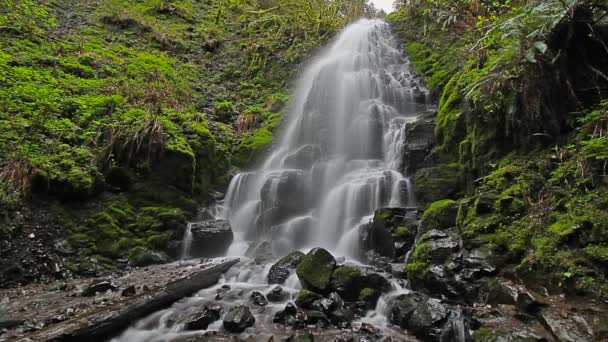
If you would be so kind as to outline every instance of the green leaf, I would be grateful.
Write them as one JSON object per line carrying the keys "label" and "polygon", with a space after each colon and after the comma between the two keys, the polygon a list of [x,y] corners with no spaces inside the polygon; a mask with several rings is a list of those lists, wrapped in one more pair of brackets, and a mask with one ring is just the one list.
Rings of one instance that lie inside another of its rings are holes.
{"label": "green leaf", "polygon": [[531,63],[535,63],[537,62],[535,54],[535,50],[533,49],[528,49],[524,55],[525,59]]}
{"label": "green leaf", "polygon": [[535,48],[542,54],[543,54],[547,51],[548,47],[545,43],[541,41],[538,41],[533,43],[534,48]]}

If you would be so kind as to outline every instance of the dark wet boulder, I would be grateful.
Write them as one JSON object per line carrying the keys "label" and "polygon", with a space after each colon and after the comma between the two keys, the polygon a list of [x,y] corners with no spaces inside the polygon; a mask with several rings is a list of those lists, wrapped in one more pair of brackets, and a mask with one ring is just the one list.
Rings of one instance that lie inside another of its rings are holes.
{"label": "dark wet boulder", "polygon": [[133,285],[126,287],[121,293],[121,296],[125,297],[129,297],[135,295],[136,293],[136,287]]}
{"label": "dark wet boulder", "polygon": [[276,313],[273,319],[274,323],[286,325],[291,327],[295,329],[303,329],[306,325],[306,317],[303,311],[297,309],[293,303],[288,303],[285,307],[285,309],[280,311]]}
{"label": "dark wet boulder", "polygon": [[247,306],[240,305],[234,307],[230,309],[226,315],[223,320],[223,325],[226,330],[233,333],[240,333],[251,327],[255,324],[255,319],[251,312]]}
{"label": "dark wet boulder", "polygon": [[268,305],[268,301],[267,299],[261,292],[257,291],[253,291],[251,294],[250,299],[252,302],[254,304],[258,306],[264,307],[264,306]]}
{"label": "dark wet boulder", "polygon": [[324,328],[330,325],[329,320],[325,314],[323,312],[314,310],[308,310],[304,311],[305,321],[307,325],[315,325],[320,328]]}
{"label": "dark wet boulder", "polygon": [[377,302],[381,295],[381,293],[378,289],[366,287],[360,291],[359,297],[359,301],[367,303],[366,304],[368,309],[372,309],[376,307]]}
{"label": "dark wet boulder", "polygon": [[324,298],[318,294],[306,289],[302,289],[298,295],[295,301],[296,305],[300,308],[307,309],[321,309],[317,306],[317,302]]}
{"label": "dark wet boulder", "polygon": [[484,246],[470,250],[465,251],[463,259],[463,276],[467,279],[474,280],[486,276],[490,276],[497,273],[500,262],[494,251],[488,246]]}
{"label": "dark wet boulder", "polygon": [[426,233],[421,237],[413,251],[407,266],[408,276],[412,289],[425,292],[431,294],[442,294],[451,298],[460,297],[465,292],[466,282],[462,281],[460,273],[462,269],[462,240],[456,228],[444,231],[432,230]]}
{"label": "dark wet boulder", "polygon": [[230,225],[227,220],[208,220],[203,222],[193,223],[190,228],[192,235],[192,242],[190,252],[191,257],[214,257],[224,255],[231,244],[233,240],[233,233]]}
{"label": "dark wet boulder", "polygon": [[332,292],[326,297],[316,301],[313,303],[314,307],[320,308],[321,312],[327,313],[335,310],[344,306],[344,302],[340,296],[336,292]]}
{"label": "dark wet boulder", "polygon": [[329,319],[331,323],[339,328],[344,329],[350,326],[355,317],[354,312],[350,308],[344,307],[335,309],[327,314]]}
{"label": "dark wet boulder", "polygon": [[266,298],[271,302],[282,302],[288,299],[289,299],[289,293],[288,293],[284,291],[283,290],[281,286],[275,286],[271,291],[267,293]]}
{"label": "dark wet boulder", "polygon": [[335,269],[331,277],[331,289],[335,291],[343,298],[348,301],[352,301],[356,300],[363,285],[363,277],[361,272],[356,268],[349,266],[340,266]]}
{"label": "dark wet boulder", "polygon": [[176,313],[170,317],[168,321],[172,324],[181,324],[184,326],[183,330],[202,330],[207,329],[210,324],[221,319],[222,311],[222,307],[218,305],[210,306],[206,306],[201,307],[197,307],[193,309],[185,311],[176,311]]}
{"label": "dark wet boulder", "polygon": [[269,284],[283,284],[287,279],[291,273],[300,263],[303,259],[305,255],[303,252],[295,251],[282,258],[278,261],[271,267],[267,277]]}
{"label": "dark wet boulder", "polygon": [[314,248],[305,256],[296,268],[296,272],[303,288],[321,293],[326,293],[329,288],[331,277],[333,272],[336,267],[336,261],[332,255],[326,250],[322,248]]}
{"label": "dark wet boulder", "polygon": [[363,247],[364,251],[370,251],[372,250],[382,256],[393,258],[400,255],[404,255],[411,247],[414,241],[416,234],[416,227],[412,227],[412,221],[408,219],[411,210],[407,208],[381,208],[376,210],[372,221],[360,230],[360,240]]}
{"label": "dark wet boulder", "polygon": [[540,320],[551,332],[559,341],[568,342],[585,342],[598,341],[591,334],[590,324],[585,319],[582,315],[577,314],[573,312],[563,313],[558,308],[551,307],[542,310],[539,315]]}
{"label": "dark wet boulder", "polygon": [[456,226],[456,220],[458,213],[459,206],[457,202],[449,199],[434,202],[426,209],[421,218],[421,226],[424,231],[428,231],[433,229],[440,230],[448,229]]}
{"label": "dark wet boulder", "polygon": [[459,334],[458,327],[454,328],[453,325],[457,325],[459,322],[452,322],[448,319],[453,315],[460,315],[438,299],[428,297],[428,296],[421,293],[412,292],[407,294],[403,294],[395,298],[390,308],[390,322],[413,333],[417,336],[424,339],[438,341],[445,330],[445,335],[450,335]]}
{"label": "dark wet boulder", "polygon": [[119,287],[110,280],[98,280],[91,283],[86,287],[83,290],[81,294],[83,296],[94,296],[98,293],[103,293],[109,291],[115,291]]}

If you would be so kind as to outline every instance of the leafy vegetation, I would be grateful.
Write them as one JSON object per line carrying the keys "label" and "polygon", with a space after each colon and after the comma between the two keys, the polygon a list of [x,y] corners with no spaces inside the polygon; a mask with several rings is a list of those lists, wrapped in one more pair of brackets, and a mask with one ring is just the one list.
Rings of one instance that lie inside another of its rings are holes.
{"label": "leafy vegetation", "polygon": [[47,202],[46,209],[59,200],[53,211],[76,254],[71,270],[83,273],[92,268],[113,268],[117,259],[126,259],[137,265],[164,260],[172,253],[169,241],[177,239],[186,218],[195,214],[198,202],[207,201],[210,191],[224,185],[232,167],[249,167],[271,144],[274,132],[281,123],[281,112],[288,97],[286,80],[298,71],[298,66],[338,30],[355,17],[374,14],[375,9],[362,0],[308,1],[269,1],[211,0],[73,1],[68,3],[40,0],[0,0],[0,185],[0,239],[9,239],[8,222],[15,220],[16,211],[29,207],[33,200]]}
{"label": "leafy vegetation", "polygon": [[[459,201],[458,226],[468,247],[489,246],[507,258],[524,280],[552,288],[559,288],[576,293],[607,297],[605,259],[608,218],[605,214],[608,185],[606,181],[606,131],[608,87],[608,62],[606,8],[601,1],[586,0],[512,1],[422,0],[399,2],[398,11],[387,16],[403,37],[405,49],[416,68],[438,95],[439,101],[435,132],[439,143],[432,153],[439,164],[429,169],[421,169],[416,176],[417,192],[429,194],[420,201],[427,204],[447,197]],[[422,276],[426,267],[423,243],[413,252],[408,271]],[[452,190],[433,191],[433,184]],[[436,202],[427,212],[435,210]],[[434,193],[448,194],[440,197]]]}

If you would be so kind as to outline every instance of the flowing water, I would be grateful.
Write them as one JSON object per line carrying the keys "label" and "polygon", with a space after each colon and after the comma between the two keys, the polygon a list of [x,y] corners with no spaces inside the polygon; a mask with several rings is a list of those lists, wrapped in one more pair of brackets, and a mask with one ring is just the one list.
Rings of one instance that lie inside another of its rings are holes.
{"label": "flowing water", "polygon": [[415,120],[416,114],[426,107],[426,91],[419,85],[387,24],[378,20],[362,20],[347,27],[329,48],[316,59],[299,80],[280,140],[258,170],[239,174],[232,181],[227,192],[222,215],[230,221],[237,240],[230,253],[236,255],[243,254],[250,242],[265,240],[271,241],[274,254],[280,256],[294,250],[303,250],[320,246],[340,255],[352,258],[358,258],[358,228],[379,207],[401,207],[415,204],[410,181],[401,174],[405,124]]}
{"label": "flowing water", "polygon": [[[361,20],[348,26],[300,77],[281,133],[272,151],[257,169],[239,174],[233,178],[217,217],[229,220],[235,234],[235,240],[227,254],[246,258],[232,269],[217,286],[205,290],[139,322],[114,341],[163,341],[190,333],[181,331],[181,326],[169,323],[174,313],[205,302],[213,302],[217,290],[226,284],[240,293],[237,297],[221,300],[232,305],[248,301],[250,291],[270,292],[266,277],[271,264],[259,264],[248,258],[255,256],[255,246],[264,241],[270,242],[273,256],[281,257],[294,250],[306,251],[313,247],[325,247],[336,256],[345,257],[348,263],[360,263],[359,227],[370,220],[376,208],[416,206],[411,183],[401,172],[405,125],[415,120],[416,114],[426,109],[427,91],[418,84],[387,23],[379,20]],[[285,328],[276,328],[272,323],[273,313],[284,307],[287,299],[281,303],[269,304],[263,313],[256,312],[255,335],[285,333]],[[360,320],[391,330],[385,318],[387,301],[406,290],[394,282],[392,293],[381,298],[376,309]],[[301,286],[293,273],[283,288],[293,296]],[[189,228],[184,235],[183,257],[188,257],[191,235]],[[400,331],[390,331],[399,340],[408,340]],[[220,322],[207,330],[222,330]]]}

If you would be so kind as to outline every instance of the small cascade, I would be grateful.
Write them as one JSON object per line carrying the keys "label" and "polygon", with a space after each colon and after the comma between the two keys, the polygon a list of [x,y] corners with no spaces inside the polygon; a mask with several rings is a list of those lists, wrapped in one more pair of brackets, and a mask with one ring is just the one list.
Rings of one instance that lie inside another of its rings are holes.
{"label": "small cascade", "polygon": [[187,259],[190,257],[190,253],[193,237],[191,227],[192,229],[193,222],[189,222],[187,225],[182,241],[182,250],[180,254],[180,257],[182,260]]}

